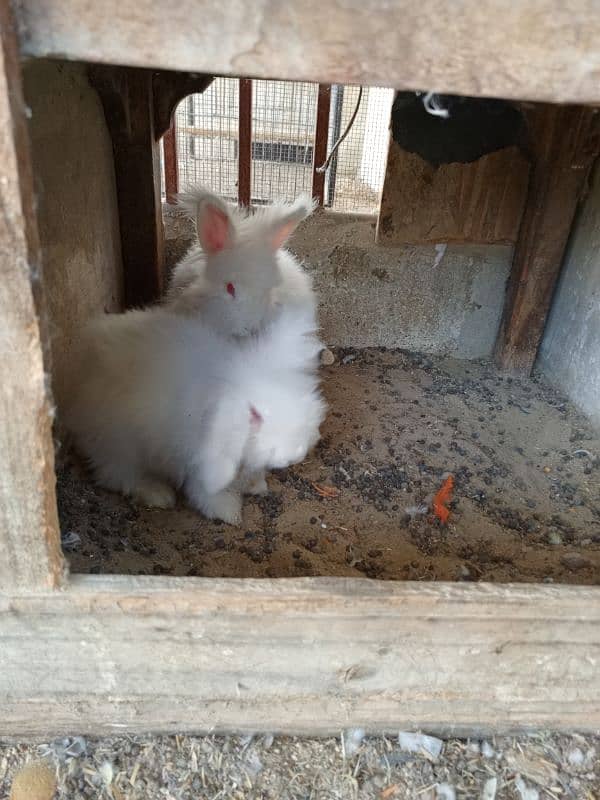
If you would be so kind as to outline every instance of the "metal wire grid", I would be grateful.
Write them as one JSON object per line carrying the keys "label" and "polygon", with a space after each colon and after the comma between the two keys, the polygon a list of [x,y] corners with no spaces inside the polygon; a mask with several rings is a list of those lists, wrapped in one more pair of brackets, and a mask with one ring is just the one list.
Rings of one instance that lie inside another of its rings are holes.
{"label": "metal wire grid", "polygon": [[[386,88],[370,87],[364,88],[360,107],[352,128],[333,158],[326,175],[326,205],[337,211],[345,212],[373,214],[377,213],[384,179],[389,138],[389,124],[394,91]],[[328,153],[345,129],[356,107],[359,90],[358,86],[332,85],[328,143]]]}
{"label": "metal wire grid", "polygon": [[[252,125],[252,163],[251,196],[254,203],[268,203],[277,200],[292,200],[300,194],[311,192],[318,84],[283,81],[255,80],[253,84]],[[238,163],[239,87],[237,79],[217,78],[203,94],[190,96],[181,103],[176,112],[176,130],[180,189],[189,183],[201,183],[227,199],[237,201]],[[326,174],[325,204],[339,212],[377,214],[385,171],[393,90],[372,87],[364,89],[360,109],[352,129],[336,153]],[[328,152],[345,128],[356,106],[359,87],[334,85],[331,90],[331,104],[328,135]]]}
{"label": "metal wire grid", "polygon": [[312,168],[315,142],[316,112],[318,84],[282,81],[254,80],[253,85],[252,122],[252,165],[251,196],[253,202],[268,203],[278,200],[292,201],[301,194],[312,192]]}
{"label": "metal wire grid", "polygon": [[226,199],[237,201],[238,168],[239,88],[238,80],[229,78],[216,78],[203,94],[190,95],[178,107],[175,118],[179,179],[179,185],[182,190],[188,184],[202,184]]}

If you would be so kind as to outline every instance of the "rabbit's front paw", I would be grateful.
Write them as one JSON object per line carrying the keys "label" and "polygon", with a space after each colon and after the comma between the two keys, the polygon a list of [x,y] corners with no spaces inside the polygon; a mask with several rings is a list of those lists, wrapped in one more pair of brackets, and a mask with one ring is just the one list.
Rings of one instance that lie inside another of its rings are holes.
{"label": "rabbit's front paw", "polygon": [[175,507],[176,497],[175,492],[169,485],[158,480],[150,479],[146,479],[133,489],[131,493],[133,497],[145,506],[166,509]]}
{"label": "rabbit's front paw", "polygon": [[257,475],[250,481],[248,483],[245,490],[248,495],[261,496],[268,494],[269,490],[264,473],[262,473]]}
{"label": "rabbit's front paw", "polygon": [[212,495],[203,494],[202,496],[197,496],[190,499],[193,505],[197,508],[209,519],[217,519],[234,526],[239,526],[242,521],[242,496],[237,492],[229,490],[225,490],[216,494]]}

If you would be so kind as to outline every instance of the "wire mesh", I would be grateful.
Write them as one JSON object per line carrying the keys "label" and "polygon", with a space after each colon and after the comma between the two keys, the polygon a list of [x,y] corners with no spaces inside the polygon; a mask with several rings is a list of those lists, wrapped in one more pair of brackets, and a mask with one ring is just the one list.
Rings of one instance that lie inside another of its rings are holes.
{"label": "wire mesh", "polygon": [[252,124],[252,201],[258,203],[268,203],[278,200],[292,201],[301,194],[310,193],[312,185],[312,167],[314,151],[318,84],[282,81],[254,80],[253,85]]}
{"label": "wire mesh", "polygon": [[188,184],[202,184],[226,199],[237,200],[238,168],[239,88],[238,80],[229,78],[217,78],[202,94],[191,95],[181,102],[176,113],[176,132],[179,178],[179,185],[182,190]]}
{"label": "wire mesh", "polygon": [[[364,87],[358,112],[352,128],[334,156],[326,175],[326,204],[336,211],[373,214],[377,213],[385,172],[389,135],[389,124],[394,93],[391,89],[376,87]],[[356,108],[360,86],[332,85],[328,143],[328,153],[345,130]]]}
{"label": "wire mesh", "polygon": [[[302,82],[255,80],[253,84],[251,197],[253,203],[268,203],[278,200],[292,200],[301,194],[311,192],[314,153],[318,84]],[[176,132],[180,188],[190,184],[203,184],[227,199],[237,201],[238,167],[239,85],[237,79],[217,78],[203,94],[189,96],[179,106],[176,113]],[[334,157],[326,174],[325,203],[336,211],[377,214],[385,170],[393,89],[364,88],[360,107],[354,125]],[[328,136],[328,153],[348,123],[356,106],[359,87],[334,85],[332,89]]]}

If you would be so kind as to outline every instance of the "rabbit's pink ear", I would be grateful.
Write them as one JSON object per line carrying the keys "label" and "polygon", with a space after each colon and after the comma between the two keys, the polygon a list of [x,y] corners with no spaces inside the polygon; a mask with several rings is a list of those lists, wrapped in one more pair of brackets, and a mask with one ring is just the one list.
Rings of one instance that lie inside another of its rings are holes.
{"label": "rabbit's pink ear", "polygon": [[262,425],[264,420],[262,416],[252,404],[250,407],[250,420],[251,428],[255,431],[259,430]]}
{"label": "rabbit's pink ear", "polygon": [[230,218],[226,210],[213,202],[209,200],[200,204],[197,219],[197,232],[200,243],[205,253],[212,255],[218,253],[232,244],[232,226]]}
{"label": "rabbit's pink ear", "polygon": [[307,197],[299,197],[292,205],[285,207],[285,211],[272,225],[270,229],[270,244],[273,250],[278,250],[285,242],[297,227],[299,223],[311,214],[315,207],[314,201]]}

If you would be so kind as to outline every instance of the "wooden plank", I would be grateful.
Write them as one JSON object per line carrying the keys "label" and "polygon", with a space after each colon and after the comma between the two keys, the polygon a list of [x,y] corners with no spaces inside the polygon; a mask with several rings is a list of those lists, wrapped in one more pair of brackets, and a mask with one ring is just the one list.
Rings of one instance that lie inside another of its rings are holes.
{"label": "wooden plank", "polygon": [[130,307],[142,306],[155,301],[160,297],[164,282],[164,236],[162,216],[159,143],[154,130],[154,92],[152,71],[131,68],[108,67],[95,67],[90,70],[90,78],[101,97],[109,130],[113,143],[121,235],[125,306]]}
{"label": "wooden plank", "polygon": [[165,172],[165,191],[167,203],[172,204],[176,202],[176,195],[178,191],[178,162],[176,136],[175,120],[173,120],[171,126],[165,133],[163,137],[164,168]]}
{"label": "wooden plank", "polygon": [[326,83],[376,85],[450,92],[457,94],[578,103],[600,102],[600,15],[595,1],[567,0],[529,0],[526,4],[504,0],[458,0],[450,4],[444,0],[365,0],[359,4],[310,0],[274,3],[263,0],[248,3],[243,0],[180,0],[177,7],[152,0],[105,0],[101,4],[82,0],[19,0],[23,54],[216,74],[302,80]]}
{"label": "wooden plank", "polygon": [[239,79],[239,124],[238,157],[238,204],[248,207],[251,202],[252,152],[252,81],[247,79]]}
{"label": "wooden plank", "polygon": [[417,155],[404,150],[395,142],[391,140],[388,156],[377,231],[378,244],[393,246],[404,244],[470,243],[487,244],[514,243],[517,239],[528,187],[529,162],[517,147],[504,148],[470,163],[455,162],[435,167]]}
{"label": "wooden plank", "polygon": [[329,123],[331,95],[331,85],[321,84],[318,90],[315,137],[313,164],[312,187],[312,195],[317,201],[320,206],[323,206],[325,201],[325,172],[319,172],[318,168],[324,164],[327,158]]}
{"label": "wooden plank", "polygon": [[56,506],[51,404],[41,342],[47,341],[42,296],[41,256],[34,208],[30,153],[14,26],[8,0],[0,0],[0,160],[2,167],[0,186],[0,351],[0,546],[0,585],[3,590],[36,590],[60,584],[63,566]]}
{"label": "wooden plank", "polygon": [[410,92],[398,92],[393,103],[391,117],[391,136],[378,223],[377,238],[379,243],[389,245],[459,242],[486,244],[514,243],[517,238],[528,186],[527,127],[525,115],[520,105],[501,100],[443,96],[437,99],[448,116],[442,117],[428,113],[421,98]]}
{"label": "wooden plank", "polygon": [[116,576],[75,576],[64,592],[20,596],[0,595],[0,694],[2,698],[2,735],[11,736],[154,731],[275,731],[327,735],[356,725],[374,731],[421,727],[442,732],[494,733],[543,727],[594,731],[600,728],[600,587],[375,582],[362,579],[239,580]]}
{"label": "wooden plank", "polygon": [[213,76],[182,73],[164,72],[153,72],[152,81],[153,85],[154,129],[156,140],[160,139],[168,130],[173,122],[173,116],[177,106],[188,95],[196,93],[200,94],[204,92],[214,80]]}
{"label": "wooden plank", "polygon": [[496,360],[500,367],[516,374],[527,375],[531,372],[541,340],[555,285],[558,278],[576,209],[587,184],[590,170],[600,151],[600,114],[594,109],[568,106],[564,107],[549,106],[537,109],[532,119],[532,141],[534,162],[523,220],[515,249],[503,315],[496,345]]}

